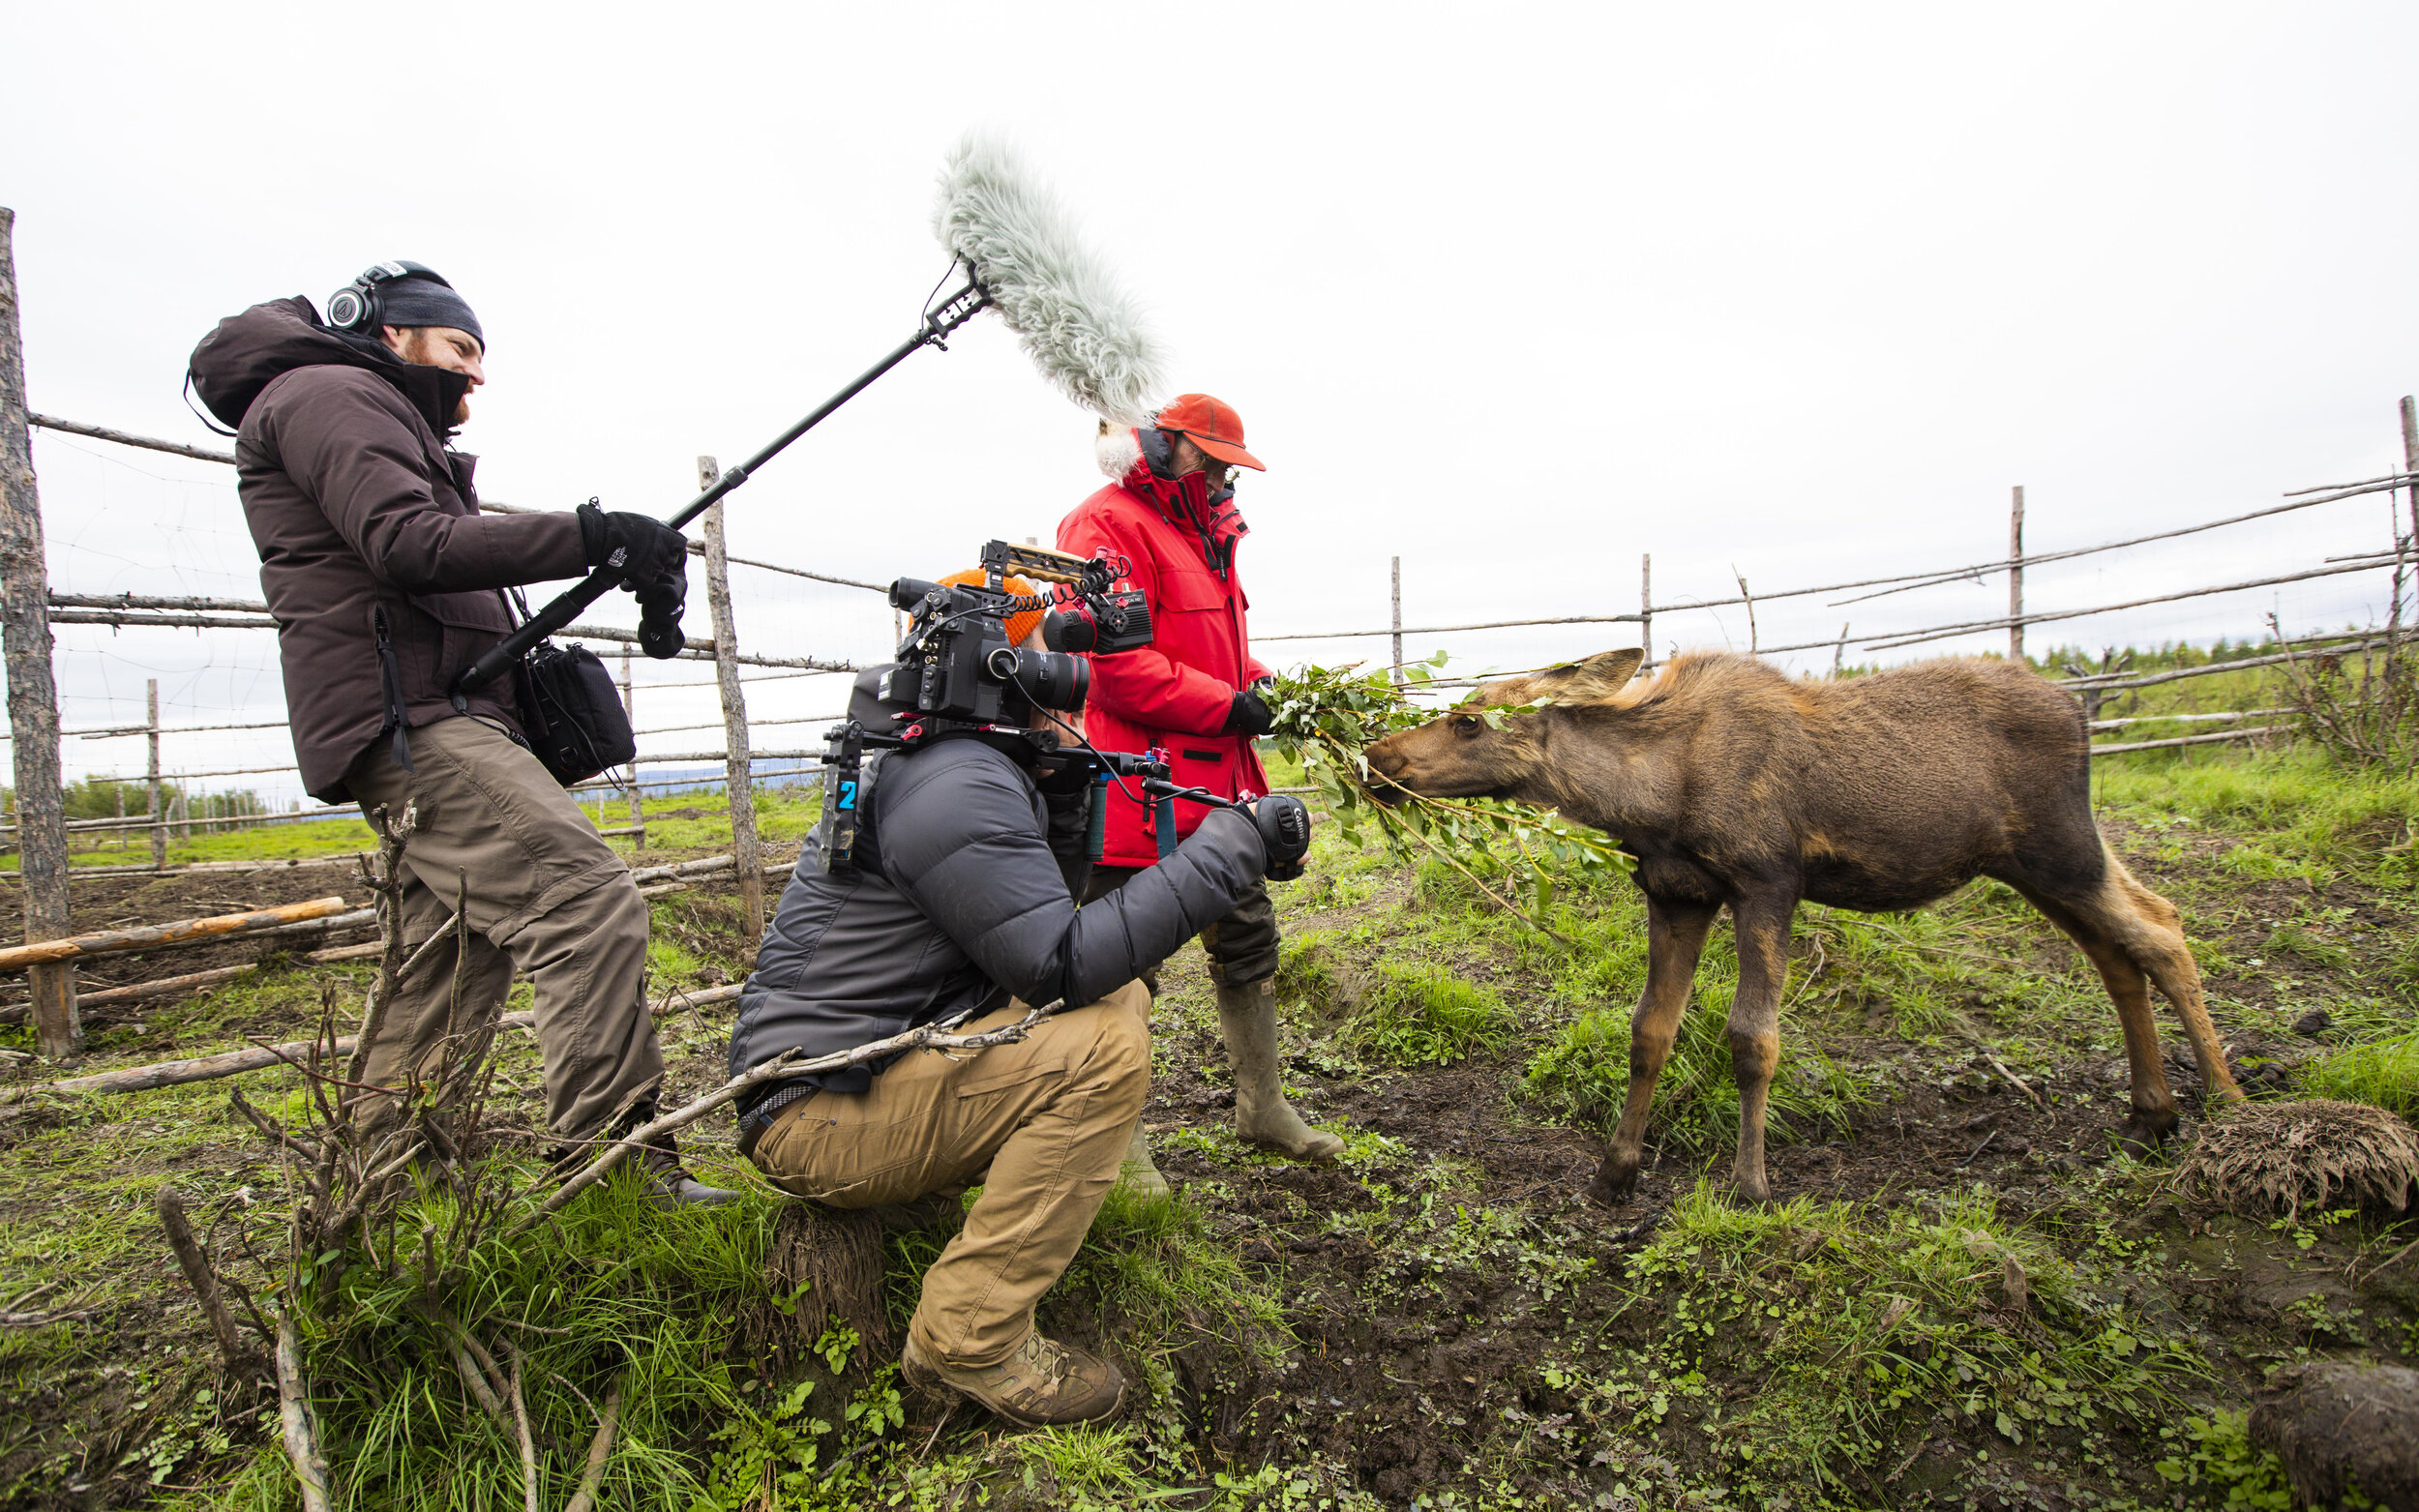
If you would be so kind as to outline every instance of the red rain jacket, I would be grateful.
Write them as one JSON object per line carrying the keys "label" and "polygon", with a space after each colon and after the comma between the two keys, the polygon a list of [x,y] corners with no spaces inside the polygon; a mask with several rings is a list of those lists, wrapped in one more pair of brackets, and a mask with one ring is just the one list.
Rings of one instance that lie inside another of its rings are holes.
{"label": "red rain jacket", "polygon": [[[1235,546],[1247,529],[1232,503],[1210,511],[1202,473],[1172,482],[1154,477],[1137,454],[1120,480],[1092,494],[1060,522],[1056,545],[1063,551],[1090,557],[1104,548],[1131,561],[1130,583],[1146,592],[1155,631],[1151,646],[1093,658],[1084,731],[1103,751],[1142,752],[1155,746],[1166,749],[1174,782],[1231,798],[1266,794],[1269,783],[1248,734],[1221,734],[1237,692],[1269,672],[1249,651],[1246,616],[1249,605],[1234,567]],[[1145,868],[1159,861],[1158,844],[1148,808],[1114,786],[1109,789],[1103,865]],[[1179,798],[1175,805],[1178,837],[1190,836],[1210,810]],[[1225,559],[1222,574],[1212,562],[1211,548]]]}

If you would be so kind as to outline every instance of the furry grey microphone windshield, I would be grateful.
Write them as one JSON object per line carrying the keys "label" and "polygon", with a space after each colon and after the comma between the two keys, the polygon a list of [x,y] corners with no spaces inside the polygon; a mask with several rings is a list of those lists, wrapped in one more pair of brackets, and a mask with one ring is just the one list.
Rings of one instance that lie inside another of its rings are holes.
{"label": "furry grey microphone windshield", "polygon": [[1076,402],[1124,426],[1142,426],[1161,382],[1162,352],[1138,304],[1084,246],[1064,206],[1053,193],[1032,179],[1003,140],[970,133],[952,151],[941,174],[934,220],[936,234],[952,254],[967,263],[1041,372]]}

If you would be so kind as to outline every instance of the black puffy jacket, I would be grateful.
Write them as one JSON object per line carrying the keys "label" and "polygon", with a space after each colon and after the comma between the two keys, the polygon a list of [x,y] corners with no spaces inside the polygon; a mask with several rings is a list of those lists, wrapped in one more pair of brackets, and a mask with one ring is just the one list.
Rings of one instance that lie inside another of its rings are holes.
{"label": "black puffy jacket", "polygon": [[[1139,976],[1234,907],[1265,871],[1265,850],[1254,825],[1239,812],[1217,811],[1170,857],[1079,913],[1048,844],[1045,804],[1023,761],[980,738],[956,738],[886,756],[871,800],[872,865],[840,876],[822,871],[819,841],[810,837],[773,917],[742,993],[729,1056],[732,1076],[794,1048],[811,1056],[844,1051],[958,1012],[987,1013],[1015,996],[1030,1004],[1089,1003]],[[741,1103],[743,1141],[752,1139],[769,1113],[810,1085],[863,1091],[878,1066],[768,1084]]]}

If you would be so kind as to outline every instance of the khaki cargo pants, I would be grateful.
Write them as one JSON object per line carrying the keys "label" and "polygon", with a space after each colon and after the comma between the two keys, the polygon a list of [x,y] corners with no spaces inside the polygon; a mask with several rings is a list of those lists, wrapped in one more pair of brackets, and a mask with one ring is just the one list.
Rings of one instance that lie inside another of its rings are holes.
{"label": "khaki cargo pants", "polygon": [[[1118,1173],[1148,1090],[1150,1065],[1149,993],[1134,981],[1093,1003],[1054,1016],[1022,1041],[961,1056],[915,1051],[876,1077],[865,1093],[819,1091],[780,1110],[751,1148],[753,1161],[783,1189],[846,1210],[901,1202],[980,1181],[983,1191],[925,1279],[910,1332],[919,1350],[934,1361],[961,1367],[986,1367],[1011,1355],[1033,1326],[1034,1306],[1072,1260]],[[1028,1010],[1014,1002],[965,1026],[971,1033],[1013,1023]]]}
{"label": "khaki cargo pants", "polygon": [[[411,772],[395,762],[383,738],[348,771],[345,784],[367,813],[382,805],[399,817],[407,800],[416,807],[416,828],[403,854],[403,920],[406,944],[416,949],[452,917],[458,892],[466,887],[469,934],[463,984],[463,1013],[475,1022],[498,1011],[516,971],[533,983],[535,1028],[543,1058],[549,1130],[559,1140],[594,1138],[613,1114],[651,1096],[664,1068],[644,994],[649,915],[627,868],[531,753],[479,718],[457,716],[410,731]],[[442,942],[402,982],[366,1059],[365,1082],[394,1087],[432,1072],[448,1028],[458,952]],[[376,1095],[363,1112],[372,1129],[390,1122],[404,1112],[399,1100]]]}

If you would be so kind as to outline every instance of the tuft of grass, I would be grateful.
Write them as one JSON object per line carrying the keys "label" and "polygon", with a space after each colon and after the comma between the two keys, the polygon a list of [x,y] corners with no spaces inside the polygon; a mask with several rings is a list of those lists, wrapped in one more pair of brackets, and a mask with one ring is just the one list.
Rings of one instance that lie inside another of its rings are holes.
{"label": "tuft of grass", "polygon": [[1474,984],[1442,967],[1381,960],[1362,993],[1359,1011],[1344,1029],[1342,1038],[1357,1051],[1385,1062],[1402,1066],[1449,1063],[1503,1045],[1514,1029],[1502,997],[1493,988]]}
{"label": "tuft of grass", "polygon": [[1321,1010],[1336,1002],[1342,993],[1331,952],[1329,932],[1312,930],[1284,935],[1280,940],[1279,961],[1273,984],[1281,1003],[1306,1002]]}
{"label": "tuft of grass", "polygon": [[[304,1286],[342,1294],[340,1307],[295,1308],[326,1452],[342,1470],[350,1504],[442,1512],[522,1506],[523,1475],[515,1433],[477,1404],[455,1361],[456,1342],[466,1333],[500,1361],[521,1350],[524,1400],[539,1445],[541,1503],[561,1504],[577,1484],[595,1419],[590,1408],[620,1382],[625,1406],[605,1484],[607,1504],[709,1506],[721,1503],[715,1465],[695,1455],[700,1442],[778,1440],[793,1463],[813,1464],[811,1438],[828,1422],[792,1423],[806,1391],[766,1387],[731,1322],[743,1310],[774,1306],[762,1261],[779,1203],[752,1197],[719,1208],[658,1212],[638,1178],[626,1174],[564,1209],[553,1222],[507,1243],[496,1225],[455,1264],[429,1276],[423,1255],[441,1254],[468,1216],[448,1189],[429,1189],[400,1205],[384,1230],[306,1271]],[[272,1443],[234,1484],[233,1505],[284,1504],[291,1480]],[[840,1418],[842,1403],[816,1403],[820,1417]],[[512,1179],[527,1183],[537,1168],[513,1163]]]}
{"label": "tuft of grass", "polygon": [[2419,885],[2419,856],[2411,843],[2419,825],[2419,774],[2346,769],[2305,748],[2219,759],[2142,760],[2139,756],[2095,764],[2093,775],[2096,798],[2122,816],[2162,826],[2182,817],[2208,827],[2261,837],[2258,845],[2230,848],[2219,863],[2245,875],[2318,876],[2334,869],[2350,871],[2379,884],[2406,889]]}
{"label": "tuft of grass", "polygon": [[2396,1113],[2406,1119],[2419,1119],[2419,1032],[2357,1044],[2321,1053],[2303,1065],[2299,1074],[2303,1088],[2314,1098],[2368,1104]]}
{"label": "tuft of grass", "polygon": [[[2147,1425],[2172,1406],[2174,1383],[2204,1369],[2185,1342],[2160,1343],[2122,1307],[2097,1299],[2048,1242],[2002,1219],[1982,1188],[1923,1208],[1803,1200],[1767,1207],[1733,1207],[1707,1182],[1681,1199],[1653,1242],[1630,1261],[1628,1309],[1666,1311],[1670,1321],[1629,1358],[1546,1367],[1545,1383],[1572,1400],[1580,1416],[1616,1433],[1637,1423],[1694,1425],[1737,1458],[1743,1478],[1812,1479],[1833,1497],[1873,1484],[1866,1471],[1906,1456],[1937,1415],[2037,1450],[2110,1420]],[[1717,1396],[1710,1380],[1741,1380],[1751,1389]]]}
{"label": "tuft of grass", "polygon": [[[1683,1017],[1678,1035],[1658,1080],[1649,1135],[1691,1152],[1706,1152],[1736,1142],[1741,1109],[1727,1034],[1730,984],[1706,991]],[[1528,1062],[1522,1090],[1553,1115],[1607,1133],[1616,1123],[1629,1085],[1630,1011],[1606,1008],[1583,1014]],[[1780,1058],[1770,1093],[1768,1130],[1776,1142],[1820,1131],[1843,1131],[1853,1111],[1868,1099],[1861,1086],[1783,1018],[1780,1036]]]}

